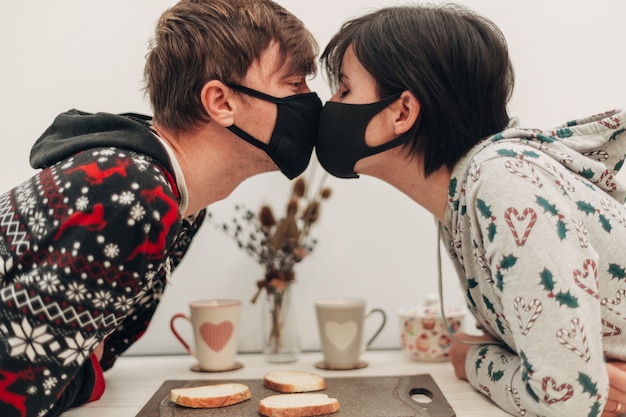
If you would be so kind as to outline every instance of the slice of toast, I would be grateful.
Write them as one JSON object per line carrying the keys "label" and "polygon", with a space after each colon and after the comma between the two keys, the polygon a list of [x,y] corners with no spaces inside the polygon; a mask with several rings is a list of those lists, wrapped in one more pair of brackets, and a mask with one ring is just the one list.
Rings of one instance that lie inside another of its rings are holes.
{"label": "slice of toast", "polygon": [[326,388],[326,382],[324,378],[317,374],[303,371],[273,371],[264,375],[263,382],[266,387],[279,392],[286,393],[291,393],[317,391],[322,390]]}
{"label": "slice of toast", "polygon": [[273,395],[262,399],[259,403],[258,412],[266,417],[309,417],[333,413],[339,410],[340,407],[337,399],[329,397],[325,394],[317,393],[294,393],[290,394],[283,394]]}
{"label": "slice of toast", "polygon": [[170,400],[179,405],[192,408],[213,408],[222,407],[242,402],[251,398],[251,391],[247,385],[238,383],[225,383],[221,384],[216,384],[192,387],[176,388],[171,390],[170,395]]}

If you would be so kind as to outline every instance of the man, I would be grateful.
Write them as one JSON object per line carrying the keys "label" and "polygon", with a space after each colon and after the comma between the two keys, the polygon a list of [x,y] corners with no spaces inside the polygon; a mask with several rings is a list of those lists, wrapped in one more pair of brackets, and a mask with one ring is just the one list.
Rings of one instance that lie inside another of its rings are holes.
{"label": "man", "polygon": [[153,119],[138,115],[91,114],[75,110],[60,114],[31,150],[31,166],[41,169],[36,175],[0,196],[0,416],[57,416],[69,408],[100,398],[104,390],[103,370],[110,368],[120,354],[142,335],[152,317],[171,271],[178,265],[205,216],[204,207],[229,195],[240,182],[255,174],[279,169],[290,179],[300,174],[307,166],[316,136],[321,101],[309,89],[304,78],[314,73],[317,45],[299,20],[271,0],[182,0],[161,16],[145,67],[146,88],[155,114]]}

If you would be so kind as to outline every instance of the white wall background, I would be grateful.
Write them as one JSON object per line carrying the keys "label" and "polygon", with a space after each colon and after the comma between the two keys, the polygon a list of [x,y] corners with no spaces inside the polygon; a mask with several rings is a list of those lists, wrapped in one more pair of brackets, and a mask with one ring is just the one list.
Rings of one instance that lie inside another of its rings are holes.
{"label": "white wall background", "polygon": [[[84,0],[25,0],[0,3],[0,191],[5,191],[34,173],[27,163],[31,145],[57,114],[72,107],[91,112],[151,112],[142,92],[142,73],[147,41],[160,14],[175,0],[110,0],[103,2]],[[399,347],[396,311],[399,307],[421,302],[425,294],[436,292],[435,227],[430,216],[406,197],[378,180],[364,177],[359,180],[329,180],[334,193],[313,233],[320,241],[316,250],[297,267],[297,312],[303,349],[311,350],[319,347],[313,304],[314,299],[335,295],[351,295],[367,298],[369,306],[386,308],[390,322],[373,347],[378,348]],[[460,0],[495,21],[508,39],[517,80],[510,110],[528,127],[549,127],[570,119],[626,105],[626,3],[622,0],[526,0]],[[185,311],[187,302],[200,298],[223,297],[244,299],[240,351],[253,351],[261,349],[259,306],[248,302],[263,271],[225,235],[206,224],[165,295],[151,327],[129,353],[183,353],[183,349],[169,332],[169,318],[174,312]],[[302,19],[323,47],[344,20],[378,7],[407,3],[393,0],[278,0]],[[242,203],[254,209],[264,202],[282,208],[291,185],[278,172],[251,178],[226,199],[210,208],[218,220],[229,221],[234,204]],[[444,264],[446,300],[449,304],[463,305],[452,268]],[[324,102],[331,95],[321,76],[310,82]]]}

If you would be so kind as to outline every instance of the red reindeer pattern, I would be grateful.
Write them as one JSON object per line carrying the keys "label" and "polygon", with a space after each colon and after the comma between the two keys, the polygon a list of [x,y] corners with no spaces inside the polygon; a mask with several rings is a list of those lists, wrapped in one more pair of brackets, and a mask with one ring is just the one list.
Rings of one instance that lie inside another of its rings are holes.
{"label": "red reindeer pattern", "polygon": [[65,171],[66,174],[70,174],[79,171],[83,171],[85,174],[85,179],[89,184],[96,185],[102,184],[104,180],[116,174],[126,177],[126,168],[129,166],[130,162],[129,158],[124,159],[117,158],[115,167],[104,169],[100,169],[98,162],[94,162],[84,165],[76,166]]}
{"label": "red reindeer pattern", "polygon": [[161,219],[162,229],[157,237],[156,241],[150,241],[149,237],[146,237],[143,243],[136,247],[134,251],[129,256],[126,260],[131,260],[142,253],[149,259],[159,259],[162,255],[165,248],[167,235],[172,225],[177,221],[178,215],[178,205],[164,192],[163,187],[160,185],[151,190],[145,190],[140,194],[150,203],[158,198],[166,203],[169,207]]}
{"label": "red reindeer pattern", "polygon": [[32,367],[16,373],[7,371],[0,370],[0,395],[0,401],[10,405],[20,412],[21,417],[26,417],[26,408],[25,403],[27,396],[18,394],[10,391],[8,389],[12,384],[19,380],[31,381],[35,380],[35,372],[45,369],[41,367],[36,368]]}
{"label": "red reindeer pattern", "polygon": [[90,212],[76,212],[71,215],[68,220],[62,223],[54,239],[54,240],[58,240],[69,227],[81,227],[89,231],[100,231],[104,229],[107,223],[104,218],[104,207],[102,203],[94,204],[93,210]]}

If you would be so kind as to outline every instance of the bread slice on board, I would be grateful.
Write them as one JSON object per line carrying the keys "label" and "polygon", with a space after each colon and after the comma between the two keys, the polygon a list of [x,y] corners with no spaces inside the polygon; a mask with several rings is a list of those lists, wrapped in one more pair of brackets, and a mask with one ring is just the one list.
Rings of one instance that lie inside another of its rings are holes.
{"label": "bread slice on board", "polygon": [[242,402],[251,398],[251,391],[247,385],[238,383],[225,383],[221,384],[216,384],[192,387],[178,388],[172,389],[170,393],[170,400],[179,405],[192,408],[214,408],[226,406]]}
{"label": "bread slice on board", "polygon": [[322,390],[326,388],[326,382],[324,378],[317,374],[303,371],[273,371],[264,375],[263,382],[266,387],[279,392],[286,393],[291,393],[317,391]]}
{"label": "bread slice on board", "polygon": [[293,393],[291,394],[283,394],[273,395],[262,399],[259,403],[258,412],[266,417],[308,417],[334,413],[340,409],[338,399],[328,397],[326,394],[316,393]]}

